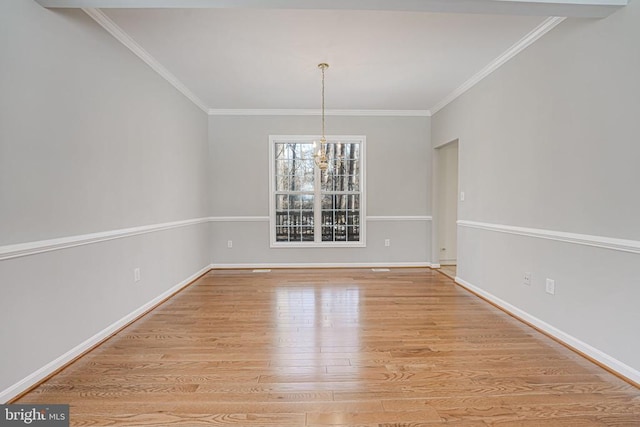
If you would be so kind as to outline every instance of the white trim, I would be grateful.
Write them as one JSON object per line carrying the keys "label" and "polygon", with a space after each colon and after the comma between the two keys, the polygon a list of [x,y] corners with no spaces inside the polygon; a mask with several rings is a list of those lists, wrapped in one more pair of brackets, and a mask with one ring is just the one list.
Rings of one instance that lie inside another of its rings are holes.
{"label": "white trim", "polygon": [[0,402],[6,402],[17,396],[27,390],[90,349],[106,339],[123,327],[133,321],[164,300],[180,290],[208,271],[212,269],[212,265],[208,265],[189,277],[120,319],[44,366],[6,389],[0,392]]}
{"label": "white trim", "polygon": [[280,0],[276,1],[254,0],[35,0],[45,7],[89,7],[112,8],[238,8],[283,9],[356,10],[375,10],[413,12],[448,13],[471,13],[513,15],[530,15],[541,16],[556,15],[586,18],[600,18],[608,16],[620,7],[626,5],[629,0],[457,0],[453,1],[433,0],[346,0]]}
{"label": "white trim", "polygon": [[209,218],[198,218],[193,219],[150,225],[86,234],[39,241],[30,242],[4,246],[0,246],[0,261],[53,251],[111,240],[144,234],[209,222]]}
{"label": "white trim", "polygon": [[[366,135],[325,135],[326,143],[357,143],[360,147],[360,155],[358,159],[360,166],[359,170],[360,182],[359,190],[351,192],[360,196],[360,212],[360,230],[359,241],[355,242],[345,241],[346,242],[335,241],[327,242],[321,241],[321,190],[319,185],[315,185],[313,192],[315,198],[314,213],[315,217],[314,226],[314,242],[276,242],[276,215],[275,196],[276,192],[275,175],[275,147],[277,143],[287,142],[314,145],[322,137],[318,135],[269,135],[269,238],[270,248],[289,248],[293,249],[300,248],[366,248],[366,205]],[[320,172],[318,168],[314,168],[315,180],[317,184],[320,180]]]}
{"label": "white trim", "polygon": [[461,286],[487,299],[509,313],[533,325],[548,334],[559,340],[570,347],[592,358],[607,367],[636,383],[640,383],[640,371],[633,368],[582,341],[547,323],[512,305],[511,304],[456,276],[454,281]]}
{"label": "white trim", "polygon": [[441,268],[441,264],[437,263],[433,263],[429,266],[434,269],[438,269]]}
{"label": "white trim", "polygon": [[[271,242],[270,247],[272,249],[303,249],[305,248],[310,249],[333,248],[366,248],[367,246],[365,241],[323,241],[313,242],[309,241],[307,242]],[[361,239],[363,234],[361,232]]]}
{"label": "white trim", "polygon": [[367,221],[432,221],[432,216],[366,216]]}
{"label": "white trim", "polygon": [[582,245],[625,252],[640,254],[640,241],[574,233],[557,231],[542,229],[521,227],[505,225],[462,220],[457,221],[458,226],[524,236],[557,241]]}
{"label": "white trim", "polygon": [[156,72],[204,112],[207,113],[209,109],[201,99],[192,92],[180,81],[151,55],[136,42],[122,29],[100,10],[95,8],[82,8],[83,11],[132,52],[142,60]]}
{"label": "white trim", "polygon": [[[258,222],[269,221],[269,216],[226,216],[224,217],[210,217],[209,220],[213,222]],[[432,221],[432,216],[366,216],[366,221]]]}
{"label": "white trim", "polygon": [[[21,257],[33,255],[80,246],[139,235],[193,225],[211,222],[269,222],[269,216],[237,216],[217,217],[207,217],[149,225],[78,235],[69,236],[53,239],[0,246],[0,261]],[[431,216],[367,216],[365,221],[431,221]]]}
{"label": "white trim", "polygon": [[559,24],[566,18],[562,17],[549,17],[538,26],[503,53],[439,102],[430,109],[431,114],[435,114],[464,93],[518,54]]}
{"label": "white trim", "polygon": [[209,217],[209,221],[214,222],[269,222],[269,216],[230,216],[228,217]]}
{"label": "white trim", "polygon": [[[184,84],[135,41],[121,28],[99,9],[94,7],[84,7],[82,10],[125,46],[129,49],[203,111],[209,115],[237,115],[241,116],[254,115],[267,116],[272,115],[311,115],[316,116],[321,114],[321,110],[317,109],[216,109],[210,108]],[[325,114],[331,116],[399,116],[430,117],[476,84],[541,37],[564,20],[564,17],[549,17],[505,52],[486,66],[429,110],[326,110]]]}
{"label": "white trim", "polygon": [[240,263],[212,264],[211,269],[253,269],[304,268],[372,268],[376,267],[397,268],[405,268],[418,267],[433,268],[431,263],[427,262],[366,262],[362,263]]}
{"label": "white trim", "polygon": [[[226,116],[230,115],[237,116],[321,116],[321,109],[209,109],[208,114],[212,116]],[[424,117],[430,117],[432,113],[428,110],[347,110],[349,109],[339,110],[325,110],[325,115],[330,116],[395,116]]]}

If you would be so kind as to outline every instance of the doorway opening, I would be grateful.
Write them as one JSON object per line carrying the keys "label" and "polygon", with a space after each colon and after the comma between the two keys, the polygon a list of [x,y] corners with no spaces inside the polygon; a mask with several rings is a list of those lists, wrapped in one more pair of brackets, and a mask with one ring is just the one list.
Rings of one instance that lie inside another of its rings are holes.
{"label": "doorway opening", "polygon": [[456,277],[458,260],[457,251],[458,192],[458,152],[459,148],[458,139],[436,148],[436,206],[436,220],[437,252],[436,257],[440,266],[440,271],[452,278]]}

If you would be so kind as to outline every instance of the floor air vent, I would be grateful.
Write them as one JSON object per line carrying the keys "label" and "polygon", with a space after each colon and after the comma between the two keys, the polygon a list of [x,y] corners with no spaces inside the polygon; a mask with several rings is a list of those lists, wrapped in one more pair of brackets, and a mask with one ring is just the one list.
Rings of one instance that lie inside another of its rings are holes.
{"label": "floor air vent", "polygon": [[388,268],[372,268],[371,270],[374,272],[388,272],[391,270]]}
{"label": "floor air vent", "polygon": [[255,273],[270,273],[271,271],[271,269],[253,269],[252,272]]}

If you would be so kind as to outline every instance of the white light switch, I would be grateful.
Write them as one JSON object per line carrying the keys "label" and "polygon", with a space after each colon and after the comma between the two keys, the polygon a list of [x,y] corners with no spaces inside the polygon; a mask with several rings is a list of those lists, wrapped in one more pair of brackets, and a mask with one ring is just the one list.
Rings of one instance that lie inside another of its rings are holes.
{"label": "white light switch", "polygon": [[552,279],[548,279],[547,277],[546,282],[546,292],[553,295],[555,294],[555,281]]}
{"label": "white light switch", "polygon": [[460,201],[465,201],[465,192],[460,192]]}
{"label": "white light switch", "polygon": [[227,245],[228,248],[232,248],[233,247],[233,243],[232,240],[228,240]]}

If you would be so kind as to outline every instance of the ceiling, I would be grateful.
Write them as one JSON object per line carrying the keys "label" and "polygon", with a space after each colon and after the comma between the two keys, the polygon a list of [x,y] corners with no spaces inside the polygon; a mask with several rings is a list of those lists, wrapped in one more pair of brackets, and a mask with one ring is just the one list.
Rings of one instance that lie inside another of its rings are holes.
{"label": "ceiling", "polygon": [[316,64],[326,61],[330,66],[326,73],[327,109],[428,110],[464,82],[540,24],[545,18],[385,11],[220,9],[110,9],[103,12],[212,109],[317,109],[320,101],[321,75]]}
{"label": "ceiling", "polygon": [[[438,4],[432,0],[414,1],[412,7],[399,7],[412,0],[398,0],[381,8],[357,6],[358,0],[351,0],[353,8],[320,7],[321,2],[315,2],[315,9],[308,2],[280,0],[281,6],[265,8],[266,2],[241,7],[225,5],[218,0],[207,0],[218,4],[204,8],[181,8],[158,3],[163,7],[84,9],[89,14],[206,111],[280,109],[317,109],[320,105],[321,74],[316,64],[326,61],[330,66],[326,73],[326,108],[330,110],[419,110],[429,114],[533,41],[562,20],[527,14],[519,14],[445,13],[438,9],[423,10],[425,5]],[[493,4],[521,4],[521,0],[482,1]],[[76,7],[83,7],[82,0],[65,0],[78,3]],[[101,5],[94,0],[83,5]],[[456,1],[450,0],[441,4],[454,5]]]}

